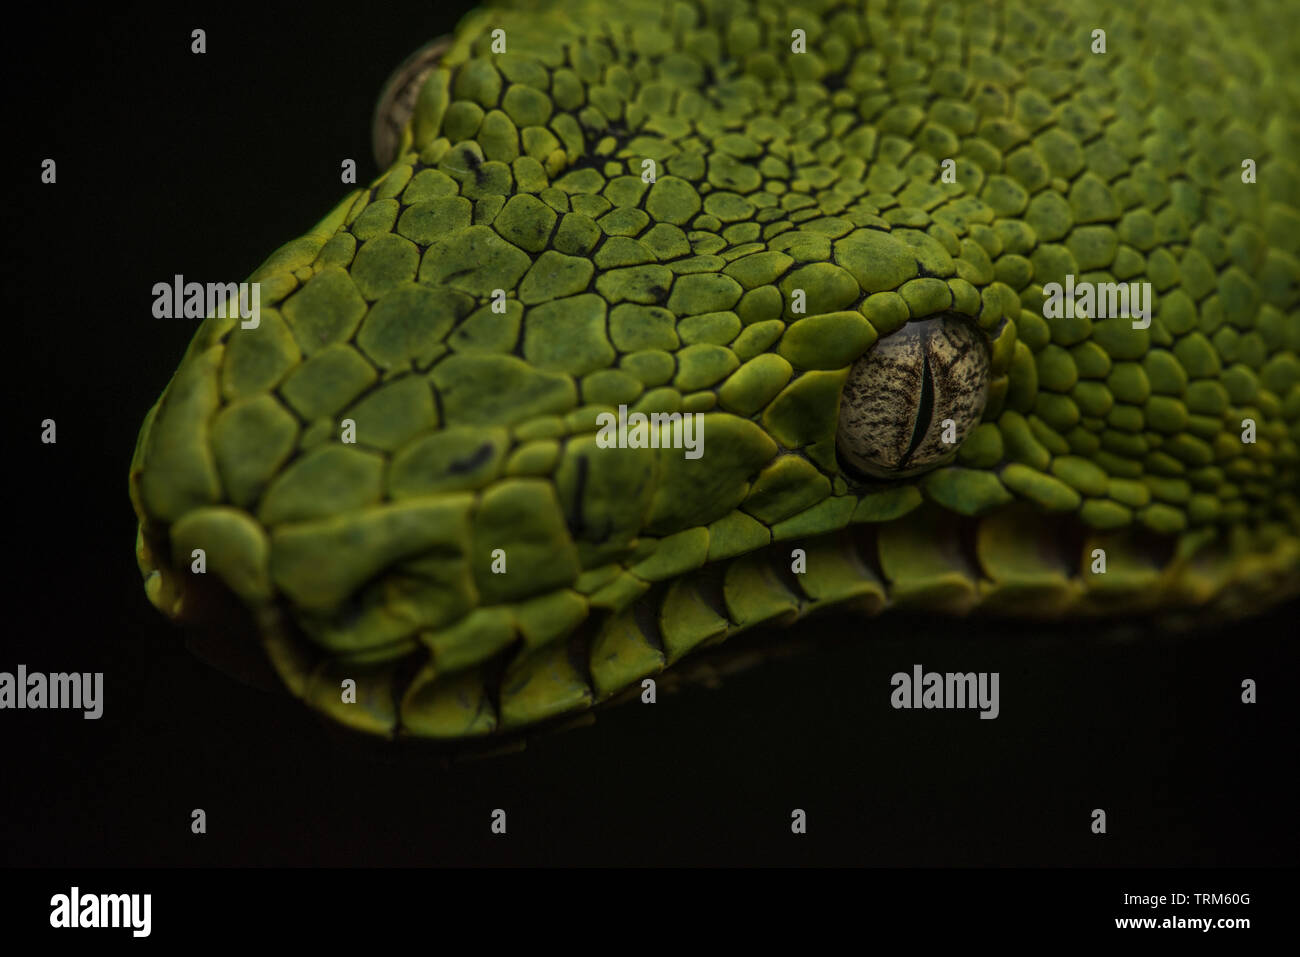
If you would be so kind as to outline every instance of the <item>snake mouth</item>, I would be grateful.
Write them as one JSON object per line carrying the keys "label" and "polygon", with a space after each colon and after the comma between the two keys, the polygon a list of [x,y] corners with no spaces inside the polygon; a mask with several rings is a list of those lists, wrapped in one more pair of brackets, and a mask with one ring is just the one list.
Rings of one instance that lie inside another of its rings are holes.
{"label": "snake mouth", "polygon": [[413,114],[421,87],[453,42],[450,37],[442,37],[432,41],[415,51],[392,73],[384,85],[375,108],[372,126],[372,152],[380,170],[387,169],[395,160],[401,148],[403,134]]}
{"label": "snake mouth", "polygon": [[[294,609],[282,599],[249,610],[215,576],[190,575],[159,530],[142,524],[139,540],[140,563],[151,600],[180,623],[198,619],[212,638],[190,648],[211,665],[257,687],[280,686],[337,723],[367,734],[439,744],[456,752],[489,751],[584,719],[590,709],[636,698],[643,676],[672,687],[711,682],[735,670],[801,650],[808,628],[783,641],[784,625],[828,611],[853,611],[868,619],[886,610],[925,615],[973,615],[1046,621],[1124,616],[1163,630],[1181,630],[1257,613],[1300,591],[1300,559],[1290,539],[1246,541],[1222,531],[1192,547],[1186,537],[1136,528],[1098,533],[1068,514],[1048,515],[1023,504],[975,518],[924,505],[894,519],[853,524],[839,531],[789,538],[657,583],[626,607],[599,610],[551,645],[532,650],[572,673],[574,693],[547,701],[524,720],[510,720],[518,677],[511,678],[512,661],[529,657],[521,643],[509,644],[465,667],[445,670],[423,633],[365,648],[328,648],[301,627]],[[613,681],[601,677],[611,633],[622,641],[620,655],[641,647],[645,669]],[[339,694],[350,683],[355,693],[350,701]]]}
{"label": "snake mouth", "polygon": [[137,537],[137,561],[143,578],[146,598],[173,623],[184,628],[186,648],[209,666],[247,685],[270,693],[284,687],[257,637],[262,626],[257,614],[238,599],[217,575],[187,574],[172,563],[165,537],[145,521],[140,522]]}

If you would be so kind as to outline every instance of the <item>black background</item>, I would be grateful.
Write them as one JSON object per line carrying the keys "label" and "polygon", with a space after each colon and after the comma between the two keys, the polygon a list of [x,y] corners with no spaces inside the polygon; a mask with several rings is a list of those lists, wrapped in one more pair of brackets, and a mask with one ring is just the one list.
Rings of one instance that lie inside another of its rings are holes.
{"label": "black background", "polygon": [[[195,322],[152,318],[152,285],[177,273],[203,281],[242,280],[282,243],[302,234],[341,199],[340,160],[357,159],[360,181],[371,179],[370,112],[386,75],[424,40],[450,31],[462,9],[450,4],[321,5],[153,12],[113,7],[78,17],[47,3],[9,36],[4,275],[8,590],[0,670],[105,672],[105,716],[88,722],[77,712],[0,712],[0,862],[19,865],[468,864],[1272,865],[1297,861],[1293,795],[1296,605],[1206,634],[1171,638],[1126,628],[841,617],[804,622],[795,631],[830,636],[811,652],[730,677],[719,690],[695,689],[601,713],[595,725],[534,741],[524,753],[443,768],[422,752],[339,735],[290,697],[251,689],[204,665],[146,600],[134,561],[135,522],[125,483],[137,429],[187,347]],[[888,676],[918,663],[933,669],[1001,672],[1001,717],[981,722],[974,713],[892,711]],[[1259,681],[1259,704],[1240,704],[1242,678]],[[40,161],[57,159],[58,185],[40,184]],[[791,809],[807,810],[809,834],[790,834]],[[39,422],[57,420],[58,445],[40,444]],[[492,809],[508,811],[508,835],[489,833]],[[208,54],[190,54],[192,28],[207,30]],[[1090,833],[1091,810],[1107,810],[1109,834]],[[191,809],[207,811],[208,834],[190,833]]]}

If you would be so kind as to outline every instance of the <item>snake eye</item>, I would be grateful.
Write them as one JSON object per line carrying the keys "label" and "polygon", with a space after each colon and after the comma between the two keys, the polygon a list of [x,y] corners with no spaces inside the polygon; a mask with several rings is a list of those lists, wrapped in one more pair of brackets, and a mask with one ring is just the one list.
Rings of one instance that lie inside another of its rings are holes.
{"label": "snake eye", "polygon": [[968,319],[950,312],[930,319],[910,323],[878,342],[853,365],[843,390],[839,414],[837,445],[842,461],[858,472],[881,478],[899,478],[927,471],[950,458],[982,414],[987,399],[990,359],[984,340]]}
{"label": "snake eye", "polygon": [[436,67],[451,45],[450,37],[442,37],[428,43],[413,53],[392,73],[386,82],[375,108],[372,125],[372,148],[379,170],[385,170],[394,162],[398,154],[403,130],[415,110],[417,99],[424,82]]}

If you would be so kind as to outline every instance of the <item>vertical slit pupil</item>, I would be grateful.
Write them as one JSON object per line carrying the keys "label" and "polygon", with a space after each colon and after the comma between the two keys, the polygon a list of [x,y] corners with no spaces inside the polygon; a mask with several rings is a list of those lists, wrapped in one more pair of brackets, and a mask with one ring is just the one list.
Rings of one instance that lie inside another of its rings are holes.
{"label": "vertical slit pupil", "polygon": [[905,465],[919,446],[928,432],[933,413],[934,399],[934,386],[929,364],[928,351],[922,348],[922,377],[920,397],[913,431],[907,451],[900,464]]}

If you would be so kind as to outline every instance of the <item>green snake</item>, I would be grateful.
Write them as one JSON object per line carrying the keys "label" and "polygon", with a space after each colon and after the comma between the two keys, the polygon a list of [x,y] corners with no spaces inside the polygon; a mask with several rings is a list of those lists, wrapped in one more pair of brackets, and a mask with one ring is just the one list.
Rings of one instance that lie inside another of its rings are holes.
{"label": "green snake", "polygon": [[[1129,3],[559,1],[544,7],[477,10],[396,73],[375,123],[382,173],[255,271],[263,307],[255,329],[216,314],[207,317],[141,431],[129,477],[147,596],[166,614],[184,618],[214,586],[247,611],[251,630],[227,640],[261,647],[290,692],[343,724],[382,735],[491,740],[628,696],[755,626],[782,624],[829,607],[1025,617],[1156,616],[1179,621],[1243,617],[1300,592],[1297,442],[1300,438],[1300,100],[1294,36],[1234,3],[1177,3],[1161,14]],[[1148,321],[1085,304],[1049,310],[1053,283],[1150,289]],[[652,422],[607,443],[598,422]],[[699,456],[681,448],[681,422],[699,423]]]}

